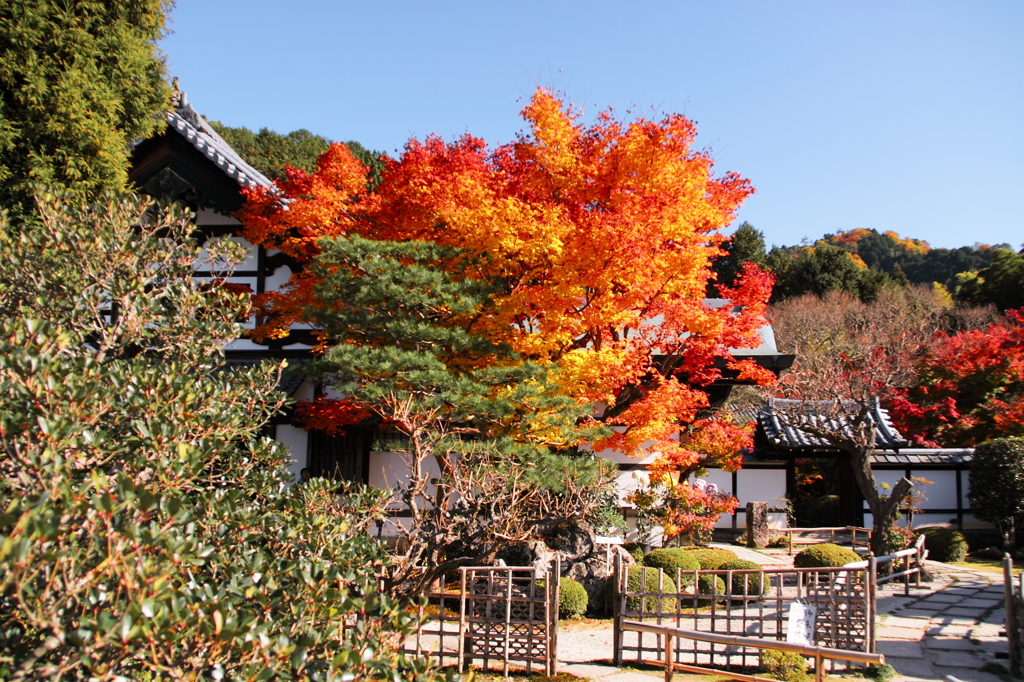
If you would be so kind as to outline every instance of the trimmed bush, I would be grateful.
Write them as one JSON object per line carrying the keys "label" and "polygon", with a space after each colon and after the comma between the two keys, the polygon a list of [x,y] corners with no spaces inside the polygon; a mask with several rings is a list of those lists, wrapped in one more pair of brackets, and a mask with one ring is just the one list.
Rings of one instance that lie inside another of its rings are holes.
{"label": "trimmed bush", "polygon": [[634,559],[639,564],[644,564],[644,555],[642,547],[636,543],[625,543],[623,547]]}
{"label": "trimmed bush", "polygon": [[968,497],[975,516],[978,520],[989,522],[996,526],[1003,538],[1003,551],[1012,553],[1015,549],[1015,520],[1024,514],[1024,436],[997,439],[985,442],[976,447],[971,464]]}
{"label": "trimmed bush", "polygon": [[954,529],[943,527],[926,527],[917,529],[917,535],[925,535],[925,545],[930,559],[941,562],[960,562],[965,560],[968,552],[968,544],[963,534]]}
{"label": "trimmed bush", "polygon": [[807,660],[801,655],[794,652],[787,652],[769,649],[761,652],[760,657],[760,662],[762,669],[769,676],[787,682],[804,682],[811,679],[807,671]]}
{"label": "trimmed bush", "polygon": [[[695,571],[701,568],[698,560],[688,551],[681,548],[665,548],[653,551],[644,558],[643,564],[655,568],[661,569],[674,579],[679,578],[680,587],[687,587],[693,584],[693,575],[686,573]],[[682,575],[676,572],[682,570]]]}
{"label": "trimmed bush", "polygon": [[701,570],[715,570],[722,564],[728,561],[734,561],[739,559],[734,552],[725,549],[698,547],[691,548],[682,548],[699,561]]}
{"label": "trimmed bush", "polygon": [[[760,574],[741,574],[732,576],[730,593],[736,595],[759,595],[767,594],[771,586],[771,580],[769,576],[765,576],[763,587]],[[762,567],[754,562],[739,559],[723,563],[717,570],[738,570],[758,569]]]}
{"label": "trimmed bush", "polygon": [[[662,585],[662,593],[677,594],[677,586],[670,576],[661,570],[648,567],[646,571],[646,585],[644,591],[658,593],[659,574],[664,574]],[[655,596],[643,598],[643,608],[641,609],[641,597],[632,596],[627,599],[626,608],[630,611],[643,611],[647,613],[656,613],[658,609],[658,598]],[[644,570],[643,566],[628,566],[628,591],[639,591]],[[661,613],[675,612],[677,600],[673,597],[663,597],[661,601]],[[606,598],[609,605],[614,604],[613,591],[615,587],[615,581],[609,578],[606,589]]]}
{"label": "trimmed bush", "polygon": [[586,611],[589,602],[589,598],[585,589],[575,580],[568,578],[562,578],[559,582],[559,616],[563,619],[572,619],[581,617]]}
{"label": "trimmed bush", "polygon": [[794,567],[799,568],[816,568],[839,567],[852,562],[860,561],[861,557],[851,550],[831,543],[822,543],[808,548],[798,553],[794,559]]}

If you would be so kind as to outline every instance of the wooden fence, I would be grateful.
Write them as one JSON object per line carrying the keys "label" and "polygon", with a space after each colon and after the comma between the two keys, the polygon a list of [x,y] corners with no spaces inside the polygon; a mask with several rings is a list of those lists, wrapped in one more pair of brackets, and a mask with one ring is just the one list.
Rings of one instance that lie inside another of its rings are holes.
{"label": "wooden fence", "polygon": [[[792,652],[811,657],[815,660],[815,682],[825,682],[825,660],[840,660],[852,662],[884,664],[884,656],[879,654],[859,652],[748,637],[723,635],[650,625],[635,621],[625,621],[623,625],[624,629],[640,633],[644,632],[654,634],[664,639],[664,659],[652,662],[665,668],[665,682],[671,682],[676,670],[701,674],[718,675],[722,671],[676,662],[674,641],[676,638],[725,645],[736,648],[752,648],[758,651],[768,649]],[[777,682],[773,678],[733,673],[729,677],[746,682]]]}
{"label": "wooden fence", "polygon": [[538,668],[550,676],[555,674],[557,660],[558,590],[559,563],[557,559],[549,570],[538,570],[534,567],[465,567],[461,569],[458,587],[438,584],[426,594],[428,604],[419,606],[418,614],[423,622],[417,633],[406,641],[403,651],[419,656],[425,655],[437,658],[442,665],[456,665],[461,673],[476,661],[486,672],[495,664],[507,677],[510,663],[521,663],[529,673]]}
{"label": "wooden fence", "polygon": [[[791,606],[797,603],[813,608],[816,614],[812,629],[814,645],[850,651],[870,652],[872,647],[874,614],[870,598],[867,568],[767,568],[744,570],[687,571],[677,570],[669,574],[650,567],[638,567],[639,584],[630,585],[621,562],[616,563],[613,611],[615,615],[615,662],[620,665],[625,660],[657,659],[664,648],[661,636],[655,636],[653,641],[642,632],[626,637],[625,621],[652,621],[657,625],[720,635],[739,635],[779,641],[786,640]],[[680,664],[698,666],[723,666],[726,670],[749,669],[758,665],[757,654],[713,642],[689,640],[688,645],[677,639],[672,658]],[[712,595],[715,583],[724,585],[724,593]]]}

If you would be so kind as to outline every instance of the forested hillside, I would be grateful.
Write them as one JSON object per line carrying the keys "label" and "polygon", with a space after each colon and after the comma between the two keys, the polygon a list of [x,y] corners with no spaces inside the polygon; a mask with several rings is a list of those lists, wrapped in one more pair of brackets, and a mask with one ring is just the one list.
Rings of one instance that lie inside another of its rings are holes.
{"label": "forested hillside", "polygon": [[743,262],[751,261],[775,274],[776,282],[772,301],[776,302],[810,293],[822,296],[834,290],[850,293],[865,301],[874,301],[882,289],[916,284],[939,285],[956,300],[975,305],[994,305],[1003,310],[1024,306],[1024,251],[1018,252],[1008,244],[963,246],[955,249],[933,248],[924,240],[902,237],[894,232],[881,233],[871,229],[860,229],[825,235],[811,245],[777,246],[767,250],[763,234],[748,223],[742,223],[726,247],[728,254],[717,261],[715,268],[721,284],[731,285]]}

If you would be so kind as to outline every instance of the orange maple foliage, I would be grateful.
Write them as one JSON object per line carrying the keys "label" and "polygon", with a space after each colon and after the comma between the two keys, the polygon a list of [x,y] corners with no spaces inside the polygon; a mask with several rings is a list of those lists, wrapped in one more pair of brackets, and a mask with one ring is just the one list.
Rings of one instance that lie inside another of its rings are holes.
{"label": "orange maple foliage", "polygon": [[[595,447],[617,447],[632,455],[646,450],[679,451],[678,423],[692,421],[709,402],[700,388],[730,371],[763,383],[774,377],[752,363],[736,363],[728,348],[756,347],[772,278],[751,264],[726,293],[735,305],[715,308],[704,303],[704,290],[712,275],[710,259],[721,254],[722,229],[731,222],[739,205],[753,190],[748,181],[731,172],[715,178],[710,154],[691,149],[697,130],[684,116],[668,115],[658,121],[621,121],[606,112],[588,127],[552,93],[540,88],[521,112],[528,126],[515,142],[491,149],[481,140],[468,135],[450,144],[436,137],[409,141],[400,159],[387,159],[381,182],[369,193],[364,169],[340,143],[330,147],[313,174],[292,170],[272,190],[252,189],[240,215],[249,241],[280,250],[304,264],[317,255],[319,238],[351,233],[378,240],[425,240],[460,249],[475,258],[470,276],[502,282],[504,291],[493,299],[488,315],[464,322],[472,331],[504,343],[523,357],[549,364],[554,383],[579,402],[607,404],[607,422],[629,427]],[[284,290],[255,297],[265,321],[253,333],[258,338],[282,337],[312,301],[314,278],[305,272],[294,274]]]}

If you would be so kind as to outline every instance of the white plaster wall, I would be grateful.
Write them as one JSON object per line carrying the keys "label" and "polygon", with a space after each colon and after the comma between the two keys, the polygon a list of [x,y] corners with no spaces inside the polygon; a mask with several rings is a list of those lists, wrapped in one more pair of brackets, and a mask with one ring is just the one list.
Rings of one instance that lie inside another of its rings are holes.
{"label": "white plaster wall", "polygon": [[[258,269],[258,248],[241,237],[229,237],[230,241],[240,245],[246,249],[246,255],[244,260],[235,265],[235,270],[244,271],[250,271]],[[225,264],[221,261],[211,263],[209,253],[206,248],[201,249],[198,257],[193,266],[194,269],[199,270],[222,269]]]}
{"label": "white plaster wall", "polygon": [[[737,475],[737,491],[733,492],[740,502],[738,509],[745,509],[747,502],[768,502],[770,507],[779,508],[785,506],[786,486],[786,469],[741,469]],[[769,528],[776,529],[786,528],[789,524],[786,514],[782,512],[769,513]],[[737,514],[738,527],[746,528],[746,514]]]}
{"label": "white plaster wall", "polygon": [[925,497],[917,507],[924,509],[932,508],[947,509],[955,509],[957,505],[956,484],[956,470],[912,471],[912,477],[931,481],[931,483],[925,483],[921,481],[915,481],[915,488]]}
{"label": "white plaster wall", "polygon": [[198,226],[241,226],[241,222],[236,218],[222,214],[216,211],[209,209],[201,209],[197,212],[195,223]]}
{"label": "white plaster wall", "polygon": [[307,443],[308,433],[303,429],[289,425],[276,425],[276,439],[289,449],[290,457],[287,469],[298,481],[300,470],[306,466],[307,456]]}
{"label": "white plaster wall", "polygon": [[[370,485],[383,489],[403,488],[408,485],[410,478],[410,462],[408,453],[371,451],[370,455],[368,480]],[[431,478],[439,477],[441,473],[436,461],[431,457],[423,462],[425,473]],[[429,496],[434,496],[435,486],[428,486],[425,493]],[[405,508],[405,505],[395,501],[394,508]]]}

